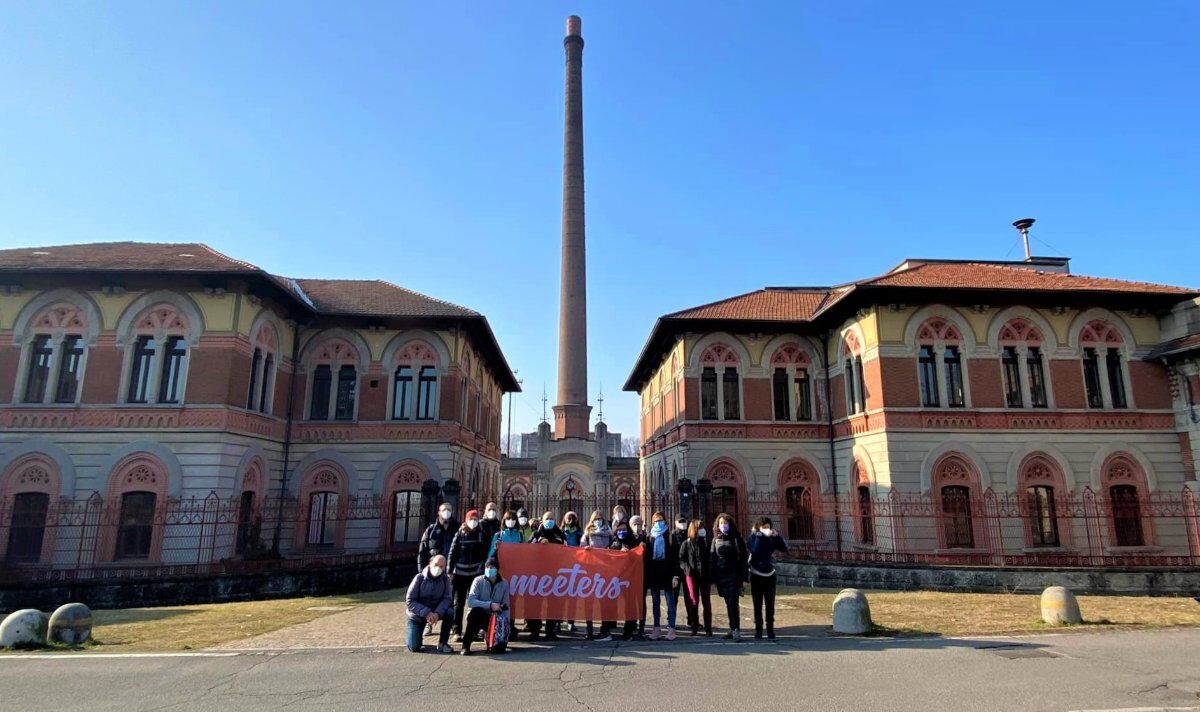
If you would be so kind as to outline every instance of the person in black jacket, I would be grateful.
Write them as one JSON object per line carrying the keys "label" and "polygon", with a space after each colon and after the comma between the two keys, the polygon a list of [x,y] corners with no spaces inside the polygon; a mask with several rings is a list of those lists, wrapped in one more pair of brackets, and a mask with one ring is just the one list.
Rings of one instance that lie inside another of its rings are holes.
{"label": "person in black jacket", "polygon": [[483,518],[480,527],[489,543],[493,540],[501,528],[500,512],[495,502],[488,502],[485,507]]}
{"label": "person in black jacket", "polygon": [[453,586],[454,604],[454,624],[453,628],[456,642],[461,642],[467,595],[474,579],[482,573],[484,563],[489,549],[490,541],[486,539],[481,529],[481,521],[477,510],[470,510],[466,516],[466,520],[452,539],[448,561],[448,568]]}
{"label": "person in black jacket", "polygon": [[742,593],[747,576],[747,549],[731,516],[723,513],[718,515],[714,523],[714,536],[711,546],[711,571],[718,593],[725,602],[729,621],[730,631],[723,637],[737,641],[741,640],[740,629],[739,598]]}
{"label": "person in black jacket", "polygon": [[[565,545],[565,537],[558,525],[552,513],[547,511],[544,515],[541,524],[532,536],[531,543],[535,543]],[[544,620],[530,619],[527,622],[531,640],[536,640],[541,633]],[[557,629],[560,621],[545,621],[545,636],[547,640],[558,640]]]}
{"label": "person in black jacket", "polygon": [[643,546],[643,589],[641,593],[643,601],[643,611],[641,619],[637,623],[636,634],[633,639],[640,640],[645,639],[645,619],[648,608],[645,603],[649,589],[648,585],[649,577],[648,564],[645,560],[648,537],[642,516],[636,514],[628,519],[628,526],[631,538],[630,547]]}
{"label": "person in black jacket", "polygon": [[753,604],[755,625],[755,639],[762,639],[765,602],[765,617],[767,636],[769,640],[775,640],[774,621],[776,585],[776,573],[774,567],[774,553],[787,550],[786,542],[773,527],[770,518],[761,517],[756,524],[756,530],[748,537],[747,546],[749,553],[748,571]]}
{"label": "person in black jacket", "polygon": [[[612,526],[613,536],[610,549],[618,551],[630,551],[636,548],[640,543],[631,530],[627,522],[621,521]],[[627,619],[624,623],[623,640],[629,641],[634,639],[637,633],[638,625],[638,619]]]}
{"label": "person in black jacket", "polygon": [[652,595],[654,625],[650,635],[650,640],[657,640],[661,632],[661,599],[665,596],[667,603],[667,640],[674,640],[677,609],[677,600],[673,593],[679,585],[680,573],[677,549],[672,539],[665,516],[662,512],[655,512],[652,517],[645,555],[646,585]]}
{"label": "person in black jacket", "polygon": [[700,627],[700,618],[699,607],[703,606],[703,622],[707,637],[712,637],[712,615],[710,589],[711,578],[710,573],[710,551],[707,533],[701,520],[695,519],[690,524],[687,531],[687,536],[680,549],[680,566],[684,576],[683,589],[688,624],[693,636],[698,635]]}
{"label": "person in black jacket", "polygon": [[448,556],[452,540],[455,533],[459,528],[459,522],[453,518],[453,512],[449,503],[443,503],[440,507],[437,521],[429,525],[423,534],[418,548],[418,571],[423,571],[429,563],[431,558],[438,555]]}

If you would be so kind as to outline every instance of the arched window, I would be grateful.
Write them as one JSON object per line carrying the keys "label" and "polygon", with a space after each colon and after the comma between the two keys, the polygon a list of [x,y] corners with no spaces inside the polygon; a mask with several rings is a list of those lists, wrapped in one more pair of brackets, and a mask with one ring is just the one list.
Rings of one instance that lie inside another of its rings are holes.
{"label": "arched window", "polygon": [[145,310],[133,319],[128,374],[125,392],[125,402],[139,404],[178,404],[183,400],[189,352],[187,337],[192,326],[187,316],[170,303],[160,303]]}
{"label": "arched window", "polygon": [[867,470],[857,458],[852,464],[851,482],[856,483],[855,494],[855,522],[860,544],[869,546],[875,544],[874,503]]}
{"label": "arched window", "polygon": [[358,350],[346,340],[334,337],[326,340],[317,347],[311,359],[313,368],[310,381],[309,420],[354,420],[356,416],[356,396],[358,376],[357,366],[359,358]]}
{"label": "arched window", "polygon": [[390,513],[386,534],[385,547],[403,546],[419,541],[424,527],[423,512],[422,484],[428,477],[426,470],[415,461],[404,461],[394,466],[385,479],[384,492],[384,500]]}
{"label": "arched window", "polygon": [[162,548],[162,514],[167,503],[167,469],[159,459],[144,452],[126,457],[114,469],[109,477],[107,498],[110,507],[117,508],[110,539],[105,546],[105,560],[120,561],[159,561]]}
{"label": "arched window", "polygon": [[437,418],[438,392],[438,381],[437,352],[424,341],[411,341],[398,350],[395,359],[392,414],[392,418],[398,420],[432,420]]}
{"label": "arched window", "polygon": [[808,355],[798,344],[790,343],[781,346],[776,350],[771,360],[773,370],[772,381],[773,407],[775,419],[785,421],[789,420],[806,421],[813,419],[812,392],[810,373],[810,361]]}
{"label": "arched window", "polygon": [[739,528],[745,531],[745,524],[742,520],[743,513],[742,498],[744,491],[744,479],[740,470],[731,460],[720,459],[707,468],[707,477],[713,486],[709,501],[709,511],[704,513],[703,520],[709,522],[718,514],[725,513],[730,515]]}
{"label": "arched window", "polygon": [[977,485],[977,479],[970,465],[959,455],[952,454],[944,457],[935,465],[933,479],[940,504],[941,532],[942,543],[945,548],[972,548],[976,547],[975,522],[973,508],[974,492]]}
{"label": "arched window", "polygon": [[254,337],[254,346],[251,359],[251,369],[247,393],[247,409],[265,413],[271,413],[279,349],[279,336],[273,324],[265,321],[258,329]]}
{"label": "arched window", "polygon": [[846,392],[847,414],[854,414],[866,411],[867,397],[861,352],[862,348],[856,332],[849,331],[844,335],[843,348],[845,355],[843,371]]}
{"label": "arched window", "polygon": [[1125,455],[1114,455],[1105,463],[1103,471],[1104,486],[1107,495],[1113,545],[1119,547],[1132,547],[1148,545],[1150,539],[1149,522],[1145,519],[1144,504],[1146,493],[1144,474],[1136,461]]}
{"label": "arched window", "polygon": [[740,387],[739,358],[736,351],[725,344],[718,343],[710,346],[704,351],[699,360],[702,369],[701,376],[701,410],[703,419],[714,420],[740,420]]}
{"label": "arched window", "polygon": [[311,467],[302,480],[300,490],[300,504],[307,517],[300,532],[302,536],[300,545],[305,548],[333,548],[341,545],[345,525],[344,510],[347,505],[347,476],[336,466],[329,462],[321,462]]}
{"label": "arched window", "polygon": [[39,455],[30,455],[19,459],[10,465],[0,476],[0,510],[7,510],[9,522],[7,533],[0,527],[0,541],[3,545],[4,563],[13,564],[45,562],[50,560],[53,552],[56,527],[51,526],[52,507],[61,492],[61,478],[54,461]]}
{"label": "arched window", "polygon": [[1088,406],[1092,408],[1127,408],[1128,402],[1123,354],[1124,340],[1119,331],[1106,321],[1094,320],[1083,326],[1079,335],[1079,343],[1082,353],[1084,380]]}
{"label": "arched window", "polygon": [[242,475],[242,481],[238,504],[237,533],[235,541],[235,554],[244,554],[261,548],[262,518],[260,509],[261,503],[261,493],[264,486],[261,461],[254,459]]}
{"label": "arched window", "polygon": [[1014,408],[1048,408],[1048,391],[1045,374],[1045,357],[1043,353],[1044,336],[1041,330],[1029,320],[1024,318],[1015,318],[1008,321],[999,331],[999,342],[1006,406]]}
{"label": "arched window", "polygon": [[516,511],[525,507],[528,496],[528,488],[524,483],[516,482],[508,486],[502,499],[504,510],[509,510]]}
{"label": "arched window", "polygon": [[1028,457],[1022,462],[1020,472],[1020,486],[1024,494],[1028,535],[1028,542],[1031,547],[1058,547],[1062,545],[1057,499],[1065,488],[1060,474],[1056,465],[1046,457],[1034,454]]}
{"label": "arched window", "polygon": [[916,333],[918,353],[918,373],[922,404],[925,407],[965,407],[965,392],[962,353],[963,336],[956,325],[941,317],[931,317],[921,324]]}
{"label": "arched window", "polygon": [[88,344],[93,342],[100,326],[98,314],[93,305],[81,296],[60,290],[41,295],[28,303],[13,328],[13,345],[21,349],[14,400],[27,403],[44,403],[73,404],[79,400]]}
{"label": "arched window", "polygon": [[813,541],[821,538],[819,503],[819,482],[815,470],[806,462],[797,460],[784,464],[780,473],[780,486],[784,495],[784,505],[786,516],[786,532],[789,539]]}

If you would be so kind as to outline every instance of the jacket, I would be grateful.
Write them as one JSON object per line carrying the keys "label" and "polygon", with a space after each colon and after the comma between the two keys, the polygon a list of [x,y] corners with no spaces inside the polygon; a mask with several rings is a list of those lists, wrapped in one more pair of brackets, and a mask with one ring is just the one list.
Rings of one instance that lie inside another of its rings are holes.
{"label": "jacket", "polygon": [[564,528],[562,530],[566,545],[571,546],[579,546],[581,542],[583,533],[581,528],[574,527],[570,529]]}
{"label": "jacket", "polygon": [[484,535],[484,540],[490,542],[500,530],[502,526],[502,522],[498,519],[489,519],[485,517],[482,520],[479,528]]}
{"label": "jacket", "polygon": [[527,543],[531,542],[535,532],[534,528],[528,525],[524,526],[518,526],[517,530],[520,534],[522,538],[522,543]]}
{"label": "jacket", "polygon": [[479,608],[490,609],[490,603],[498,603],[506,610],[510,602],[508,583],[500,576],[494,584],[486,576],[480,575],[473,580],[467,598],[467,607],[472,608]]}
{"label": "jacket", "polygon": [[747,568],[747,548],[739,535],[732,533],[728,535],[719,534],[711,541],[711,565],[712,581],[716,584],[719,596],[726,597],[739,594],[748,575]]}
{"label": "jacket", "polygon": [[747,540],[747,548],[749,552],[749,560],[748,567],[751,574],[767,576],[774,575],[774,553],[786,551],[787,545],[783,538],[776,533],[774,536],[768,537],[756,530]]}
{"label": "jacket", "polygon": [[548,529],[542,526],[535,532],[531,541],[535,543],[545,542],[557,544],[565,544],[565,538],[561,529],[556,526]]}
{"label": "jacket", "polygon": [[497,547],[499,543],[527,543],[524,539],[519,529],[515,528],[507,528],[503,529],[493,537],[490,549],[488,554],[488,558],[496,557]]}
{"label": "jacket", "polygon": [[431,612],[437,613],[440,618],[446,618],[452,611],[452,586],[448,577],[445,573],[435,578],[430,576],[426,567],[416,575],[411,582],[406,595],[406,601],[408,614],[411,620],[421,622]]}
{"label": "jacket", "polygon": [[698,583],[709,584],[711,575],[710,547],[707,538],[698,536],[694,539],[685,539],[680,550],[680,564],[682,572],[686,575],[694,577]]}
{"label": "jacket", "polygon": [[455,534],[451,542],[447,568],[452,574],[459,575],[475,576],[482,573],[488,542],[478,527],[476,530],[461,529]]}
{"label": "jacket", "polygon": [[586,547],[588,546],[607,549],[613,544],[613,537],[612,530],[607,525],[602,529],[592,528],[585,532],[581,541],[581,545]]}
{"label": "jacket", "polygon": [[460,528],[460,524],[453,517],[444,524],[439,520],[428,526],[421,538],[418,551],[418,570],[423,571],[433,556],[440,555],[449,556],[450,548],[455,532]]}
{"label": "jacket", "polygon": [[687,530],[671,529],[670,536],[670,540],[672,545],[675,550],[677,557],[683,544],[687,539]]}
{"label": "jacket", "polygon": [[649,537],[644,551],[645,563],[645,588],[652,590],[667,590],[672,588],[672,580],[680,575],[679,561],[676,548],[671,541],[670,533],[666,532],[661,536],[664,540],[663,556],[660,560],[655,558],[655,537]]}

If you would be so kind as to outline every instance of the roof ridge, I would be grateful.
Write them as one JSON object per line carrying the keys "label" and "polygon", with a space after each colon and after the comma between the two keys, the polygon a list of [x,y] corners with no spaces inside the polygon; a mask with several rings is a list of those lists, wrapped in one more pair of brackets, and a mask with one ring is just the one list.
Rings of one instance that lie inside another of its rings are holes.
{"label": "roof ridge", "polygon": [[766,288],[759,288],[743,293],[694,306],[686,307],[664,315],[660,318],[664,319],[674,317],[685,312],[690,312],[727,302],[754,294],[767,291]]}
{"label": "roof ridge", "polygon": [[257,265],[230,256],[217,250],[206,243],[200,242],[195,243],[161,243],[164,244],[194,244],[210,252],[214,255],[257,271],[266,271]]}

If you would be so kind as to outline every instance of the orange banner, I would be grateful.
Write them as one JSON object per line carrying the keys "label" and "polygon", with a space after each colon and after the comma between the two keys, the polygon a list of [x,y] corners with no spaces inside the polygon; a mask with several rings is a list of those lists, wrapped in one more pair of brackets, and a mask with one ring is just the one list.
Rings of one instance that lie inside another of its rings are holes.
{"label": "orange banner", "polygon": [[509,583],[512,617],[516,619],[598,621],[609,620],[614,621],[633,620],[642,618],[644,603],[642,546],[627,552],[536,543],[528,544],[500,543],[497,548],[501,574]]}

